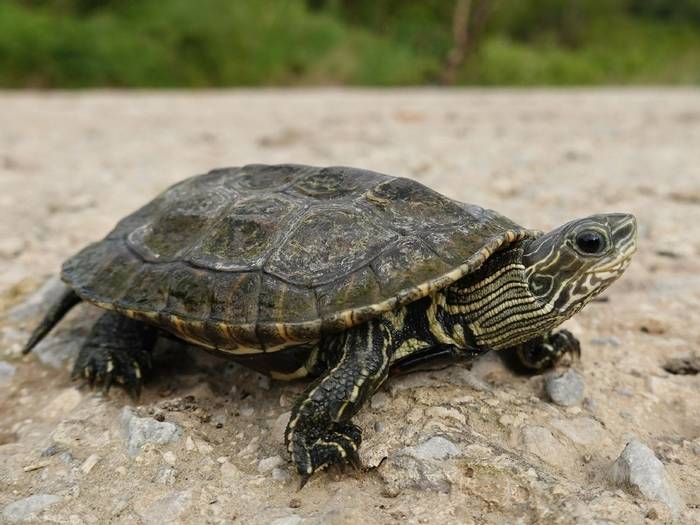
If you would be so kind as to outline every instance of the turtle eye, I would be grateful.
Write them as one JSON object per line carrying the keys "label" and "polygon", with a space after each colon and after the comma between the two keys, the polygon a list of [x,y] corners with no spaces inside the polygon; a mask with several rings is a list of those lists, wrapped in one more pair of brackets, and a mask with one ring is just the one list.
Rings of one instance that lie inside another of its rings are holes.
{"label": "turtle eye", "polygon": [[605,247],[605,241],[603,237],[599,232],[588,230],[580,233],[576,236],[575,241],[577,247],[582,253],[589,254],[598,254],[602,252]]}

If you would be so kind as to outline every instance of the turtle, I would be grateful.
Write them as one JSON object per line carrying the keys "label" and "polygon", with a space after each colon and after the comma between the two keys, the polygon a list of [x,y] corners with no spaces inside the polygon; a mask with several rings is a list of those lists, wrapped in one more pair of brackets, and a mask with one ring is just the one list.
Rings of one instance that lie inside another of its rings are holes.
{"label": "turtle", "polygon": [[316,472],[332,465],[361,467],[359,451],[363,431],[351,419],[388,377],[443,357],[452,362],[469,361],[489,351],[506,351],[525,368],[536,372],[555,366],[566,355],[579,356],[580,343],[568,330],[554,330],[624,273],[637,247],[636,218],[628,213],[604,213],[573,220],[547,233],[522,227],[498,212],[448,198],[414,180],[356,168],[253,164],[213,170],[175,184],[143,207],[122,219],[104,239],[89,245],[63,263],[61,276],[65,287],[31,335],[23,351],[28,353],[72,307],[84,300],[106,310],[95,323],[80,350],[72,374],[107,389],[114,381],[138,396],[143,380],[152,370],[151,351],[160,333],[225,356],[281,381],[304,378],[312,380],[293,406],[285,434],[285,443],[303,484]]}

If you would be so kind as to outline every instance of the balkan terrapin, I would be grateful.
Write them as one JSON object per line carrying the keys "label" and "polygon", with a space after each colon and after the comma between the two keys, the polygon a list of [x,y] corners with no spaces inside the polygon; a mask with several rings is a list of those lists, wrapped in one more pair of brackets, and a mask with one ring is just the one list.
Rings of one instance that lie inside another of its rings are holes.
{"label": "balkan terrapin", "polygon": [[53,305],[24,348],[27,352],[76,304],[84,300],[107,310],[94,326],[77,358],[73,374],[108,387],[115,380],[136,393],[151,365],[150,353],[159,331],[220,353],[279,379],[316,378],[294,405],[284,438],[303,482],[316,471],[335,462],[359,465],[360,430],[350,419],[391,373],[437,357],[470,358],[491,350],[510,349],[527,368],[540,369],[553,366],[565,353],[579,353],[579,343],[568,331],[552,331],[624,273],[636,248],[636,221],[631,214],[603,214],[572,221],[547,234],[524,228],[492,210],[454,201],[414,181],[346,167],[321,168],[298,165],[249,165],[238,168],[218,169],[174,185],[144,207],[123,219],[105,239],[90,245],[64,263],[61,275],[67,286],[61,298]]}

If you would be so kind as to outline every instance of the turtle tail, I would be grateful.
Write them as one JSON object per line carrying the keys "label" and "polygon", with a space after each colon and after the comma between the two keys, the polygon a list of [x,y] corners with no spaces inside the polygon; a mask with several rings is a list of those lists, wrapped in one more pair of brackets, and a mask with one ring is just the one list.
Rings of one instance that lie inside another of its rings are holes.
{"label": "turtle tail", "polygon": [[29,339],[22,350],[23,355],[29,353],[36,344],[40,342],[57,323],[65,316],[67,312],[82,300],[71,288],[65,287],[61,294],[49,308],[43,319],[32,333]]}

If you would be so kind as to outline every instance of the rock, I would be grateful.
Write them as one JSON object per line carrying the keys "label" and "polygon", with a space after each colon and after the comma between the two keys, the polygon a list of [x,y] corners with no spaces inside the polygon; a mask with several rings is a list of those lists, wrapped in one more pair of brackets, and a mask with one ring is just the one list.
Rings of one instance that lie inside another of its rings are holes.
{"label": "rock", "polygon": [[16,372],[16,367],[4,361],[0,361],[0,386],[4,385],[9,383]]}
{"label": "rock", "polygon": [[599,444],[605,437],[605,432],[603,426],[597,421],[590,417],[579,417],[572,420],[557,419],[552,421],[552,426],[564,434],[568,438],[575,443],[585,445]]}
{"label": "rock", "polygon": [[290,481],[291,477],[289,473],[286,469],[280,468],[274,468],[272,471],[272,479],[281,482],[285,482]]}
{"label": "rock", "polygon": [[621,343],[617,337],[613,336],[606,337],[594,338],[590,340],[590,344],[598,346],[610,346],[615,348],[619,347]]}
{"label": "rock", "polygon": [[167,464],[171,465],[175,465],[177,458],[175,454],[171,451],[166,451],[163,455],[163,459]]}
{"label": "rock", "polygon": [[280,518],[279,518],[271,522],[271,525],[299,525],[302,521],[302,517],[295,515],[292,515]]}
{"label": "rock", "polygon": [[175,468],[169,467],[161,467],[153,478],[153,482],[165,485],[172,485],[176,482],[177,472]]}
{"label": "rock", "polygon": [[437,436],[431,438],[424,442],[416,446],[410,447],[406,447],[398,453],[407,455],[419,460],[442,460],[449,457],[461,455],[460,451],[455,444],[441,436]]}
{"label": "rock", "polygon": [[398,494],[401,490],[407,487],[446,493],[451,489],[451,475],[447,472],[455,468],[444,461],[448,458],[458,456],[462,454],[456,445],[442,436],[435,436],[416,446],[406,447],[391,455],[385,468],[379,468],[380,475],[389,486],[390,492]]}
{"label": "rock", "polygon": [[278,467],[284,463],[283,459],[279,456],[273,456],[261,460],[258,464],[257,470],[261,473],[267,473],[271,471],[275,468]]}
{"label": "rock", "polygon": [[564,406],[571,406],[579,404],[583,400],[585,388],[584,380],[581,375],[572,368],[563,373],[557,372],[550,372],[545,378],[545,388],[550,398],[557,404]]}
{"label": "rock", "polygon": [[98,462],[100,458],[97,454],[91,454],[83,463],[80,468],[81,472],[84,474],[89,474],[90,472]]}
{"label": "rock", "polygon": [[271,387],[271,380],[270,376],[265,375],[261,374],[258,374],[257,380],[257,384],[258,388],[265,391],[269,391]]}
{"label": "rock", "polygon": [[191,504],[192,494],[192,489],[182,491],[174,492],[159,499],[144,508],[137,508],[136,510],[145,525],[160,525],[164,523],[178,523],[182,520],[179,519],[185,512]]}
{"label": "rock", "polygon": [[161,422],[149,417],[138,417],[130,407],[124,407],[121,416],[122,431],[126,439],[128,453],[132,456],[137,456],[141,448],[145,443],[162,444],[166,444],[171,443],[177,440],[181,433],[181,428],[173,422]]}
{"label": "rock", "polygon": [[57,495],[45,494],[36,494],[11,503],[5,506],[2,512],[2,516],[5,521],[9,523],[16,523],[32,519],[46,508],[61,501],[63,499]]}
{"label": "rock", "polygon": [[626,446],[622,453],[614,463],[610,474],[613,482],[629,489],[634,493],[638,493],[651,500],[659,501],[667,505],[676,516],[684,509],[684,504],[680,497],[668,478],[663,464],[657,458],[652,450],[642,443],[633,439]]}
{"label": "rock", "polygon": [[271,432],[272,434],[271,438],[279,442],[284,442],[284,436],[287,425],[291,416],[291,412],[288,411],[281,414],[276,418],[272,426]]}

